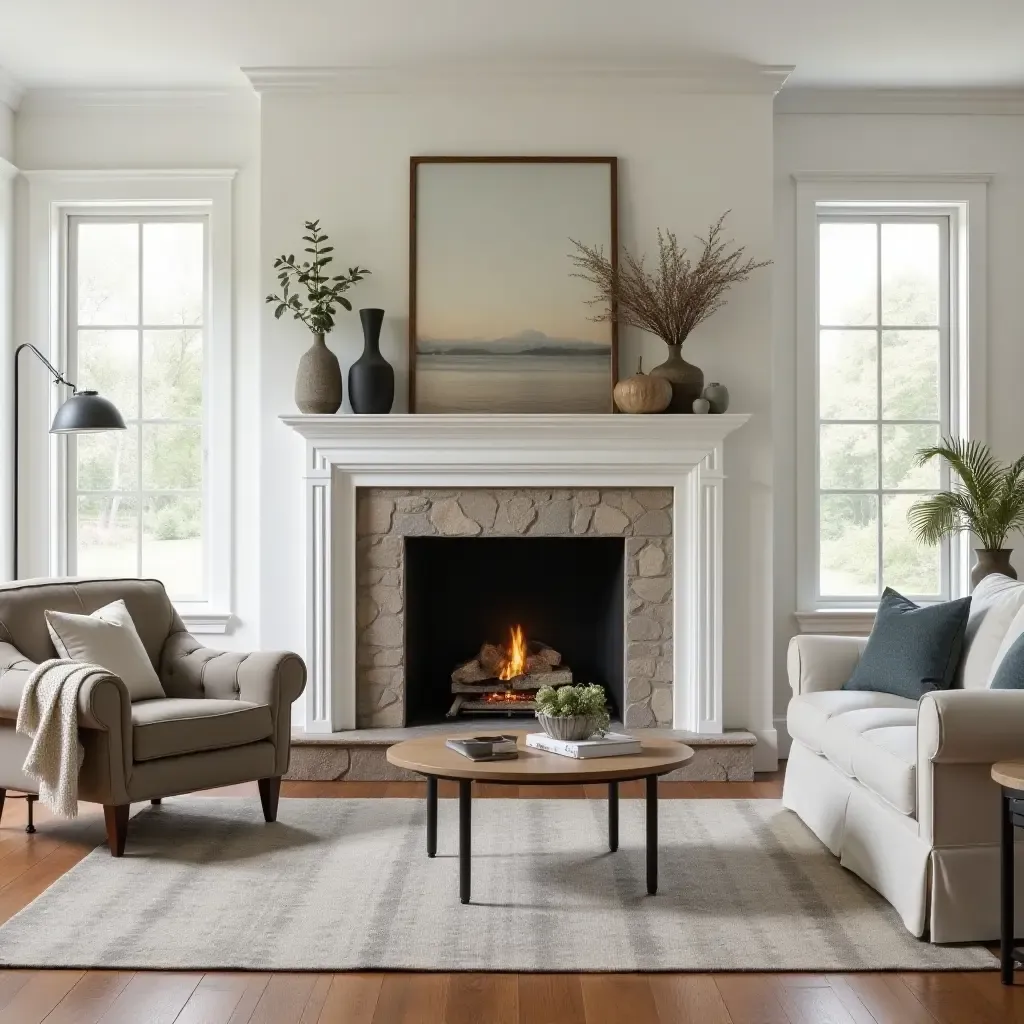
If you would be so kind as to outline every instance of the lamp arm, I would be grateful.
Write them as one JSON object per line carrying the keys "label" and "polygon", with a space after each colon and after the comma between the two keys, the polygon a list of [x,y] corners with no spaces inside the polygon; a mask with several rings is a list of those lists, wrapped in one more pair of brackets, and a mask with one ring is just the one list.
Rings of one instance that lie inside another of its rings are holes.
{"label": "lamp arm", "polygon": [[27,349],[33,352],[40,361],[47,367],[54,379],[54,383],[59,383],[71,388],[73,393],[77,394],[77,387],[55,368],[36,346],[31,343],[26,342],[19,345],[15,350],[15,362],[16,366],[20,354],[23,349]]}

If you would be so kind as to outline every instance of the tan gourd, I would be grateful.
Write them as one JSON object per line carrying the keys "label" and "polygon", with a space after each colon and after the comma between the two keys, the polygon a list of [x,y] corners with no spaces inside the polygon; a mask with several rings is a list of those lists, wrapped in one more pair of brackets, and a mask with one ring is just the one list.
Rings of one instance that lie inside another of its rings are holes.
{"label": "tan gourd", "polygon": [[642,358],[638,363],[638,370],[636,374],[619,382],[614,388],[613,397],[616,405],[621,412],[632,414],[652,414],[665,412],[672,400],[673,392],[670,382],[664,378],[642,373]]}

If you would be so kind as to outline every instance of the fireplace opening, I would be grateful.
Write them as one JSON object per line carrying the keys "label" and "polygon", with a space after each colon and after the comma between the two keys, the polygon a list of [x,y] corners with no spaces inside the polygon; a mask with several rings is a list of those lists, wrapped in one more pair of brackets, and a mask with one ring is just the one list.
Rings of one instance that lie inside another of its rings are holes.
{"label": "fireplace opening", "polygon": [[[462,689],[463,705],[500,704],[502,692],[518,694],[498,710],[511,715],[530,714],[530,693],[546,675],[551,682],[599,683],[605,687],[613,717],[621,717],[623,702],[624,606],[624,541],[620,538],[464,538],[408,537],[405,555],[405,709],[407,726],[444,722],[460,693],[453,689],[453,673],[480,657],[501,685],[486,686],[486,678],[474,680],[479,691]],[[513,672],[508,666],[517,631],[530,671]],[[463,713],[495,716],[491,707],[469,707]],[[481,675],[470,667],[462,678]]]}

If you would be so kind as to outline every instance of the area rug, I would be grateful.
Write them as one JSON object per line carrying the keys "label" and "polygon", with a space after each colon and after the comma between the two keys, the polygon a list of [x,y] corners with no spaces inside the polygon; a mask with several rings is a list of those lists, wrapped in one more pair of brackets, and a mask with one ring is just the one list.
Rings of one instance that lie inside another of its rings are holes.
{"label": "area rug", "polygon": [[797,818],[774,800],[665,800],[660,803],[660,891],[652,898],[645,891],[643,801],[621,800],[620,851],[608,853],[606,804],[595,800],[477,799],[473,805],[472,904],[459,903],[456,801],[440,801],[437,858],[425,856],[425,803],[409,799],[284,799],[277,824],[264,824],[257,800],[191,797],[167,801],[132,818],[126,855],[118,861],[99,847],[0,929],[0,965],[26,967],[300,970],[401,969],[456,971],[850,971],[873,969],[929,970],[993,968],[996,959],[982,947],[936,947],[910,937],[889,905],[835,860]]}

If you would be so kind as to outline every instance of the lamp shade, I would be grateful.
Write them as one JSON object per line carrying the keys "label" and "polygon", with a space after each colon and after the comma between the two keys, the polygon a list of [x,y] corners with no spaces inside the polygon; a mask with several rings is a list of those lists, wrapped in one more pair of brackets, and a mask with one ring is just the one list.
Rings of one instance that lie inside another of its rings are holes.
{"label": "lamp shade", "polygon": [[80,433],[127,429],[124,420],[114,404],[94,391],[84,390],[73,395],[58,408],[50,429],[50,433]]}

